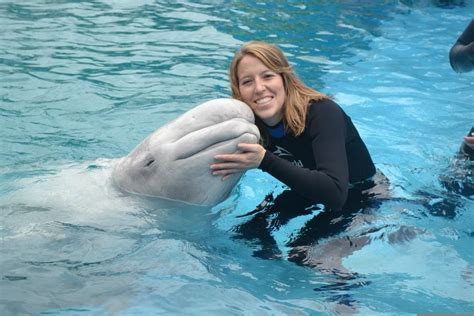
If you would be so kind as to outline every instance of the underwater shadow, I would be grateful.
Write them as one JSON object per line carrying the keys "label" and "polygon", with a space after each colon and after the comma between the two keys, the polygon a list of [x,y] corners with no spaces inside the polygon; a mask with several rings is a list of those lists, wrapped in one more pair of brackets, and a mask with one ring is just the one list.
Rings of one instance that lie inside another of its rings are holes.
{"label": "underwater shadow", "polygon": [[[373,180],[367,181],[351,188],[345,205],[341,210],[330,209],[314,203],[290,190],[285,190],[274,198],[271,193],[252,211],[238,217],[251,217],[233,228],[234,239],[242,240],[254,247],[253,256],[258,258],[270,260],[287,258],[287,260],[301,266],[313,268],[324,274],[335,276],[333,283],[313,289],[317,291],[329,294],[328,300],[340,307],[352,309],[357,303],[348,294],[340,295],[341,291],[346,292],[350,289],[368,285],[358,275],[343,268],[342,259],[371,242],[370,234],[385,227],[364,228],[363,233],[358,233],[353,237],[346,235],[357,227],[364,226],[374,218],[373,214],[379,209],[383,202],[390,198],[389,183],[388,179],[379,172]],[[302,225],[298,227],[288,236],[284,246],[288,249],[287,253],[282,252],[274,235],[280,229],[286,230],[296,218],[301,218]]]}
{"label": "underwater shadow", "polygon": [[[438,177],[439,182],[442,190],[432,191],[420,190],[415,193],[420,199],[422,204],[428,211],[429,215],[452,219],[456,218],[464,207],[466,199],[472,199],[474,196],[474,149],[463,143],[459,151],[450,164],[445,172]],[[474,126],[467,135],[474,133]]]}

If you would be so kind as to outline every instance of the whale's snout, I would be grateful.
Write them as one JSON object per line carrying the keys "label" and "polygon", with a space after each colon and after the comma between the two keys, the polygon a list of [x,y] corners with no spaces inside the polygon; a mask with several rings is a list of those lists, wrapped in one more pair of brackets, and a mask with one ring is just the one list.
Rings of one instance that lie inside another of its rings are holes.
{"label": "whale's snout", "polygon": [[173,121],[162,127],[149,136],[128,155],[120,160],[114,169],[112,176],[118,187],[124,191],[135,194],[170,199],[198,205],[214,205],[224,200],[238,181],[240,177],[235,177],[230,181],[221,181],[219,177],[211,176],[210,165],[217,154],[238,152],[238,143],[258,143],[260,138],[259,129],[255,126],[253,113],[246,104],[234,99],[216,99],[202,104],[192,109]]}
{"label": "whale's snout", "polygon": [[242,142],[257,143],[260,137],[258,129],[252,122],[237,118],[239,119],[233,119],[198,130],[187,135],[176,142],[176,160],[190,158],[197,155],[204,155],[206,152],[213,155],[218,154],[220,149],[223,152],[233,152],[237,150],[237,144]]}

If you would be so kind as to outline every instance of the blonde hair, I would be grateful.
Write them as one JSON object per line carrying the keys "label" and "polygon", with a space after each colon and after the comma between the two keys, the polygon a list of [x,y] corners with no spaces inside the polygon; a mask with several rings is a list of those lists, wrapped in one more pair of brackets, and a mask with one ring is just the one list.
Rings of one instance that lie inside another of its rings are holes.
{"label": "blonde hair", "polygon": [[286,100],[283,109],[283,121],[285,125],[285,129],[289,130],[296,136],[302,134],[305,128],[307,109],[311,101],[318,101],[328,98],[326,95],[308,87],[298,78],[289,64],[287,59],[281,49],[274,45],[265,42],[257,41],[252,41],[243,45],[236,53],[231,63],[229,73],[232,95],[236,99],[242,100],[239,89],[238,68],[240,62],[244,56],[249,55],[258,59],[268,68],[272,71],[282,76],[284,86],[286,95]]}

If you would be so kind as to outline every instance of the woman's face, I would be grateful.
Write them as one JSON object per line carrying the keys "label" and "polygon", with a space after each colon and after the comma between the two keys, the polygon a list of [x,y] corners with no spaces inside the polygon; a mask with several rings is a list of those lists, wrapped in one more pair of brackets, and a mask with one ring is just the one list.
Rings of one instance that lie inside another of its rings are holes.
{"label": "woman's face", "polygon": [[286,98],[286,94],[282,76],[266,67],[260,60],[250,55],[246,55],[241,60],[237,68],[238,85],[240,94],[243,101],[250,106],[254,113],[268,125],[273,126],[280,122],[283,116],[283,107]]}

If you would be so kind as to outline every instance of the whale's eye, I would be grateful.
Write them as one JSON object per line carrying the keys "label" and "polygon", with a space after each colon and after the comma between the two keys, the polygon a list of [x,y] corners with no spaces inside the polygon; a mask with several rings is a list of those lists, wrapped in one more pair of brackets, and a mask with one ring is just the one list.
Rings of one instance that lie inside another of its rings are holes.
{"label": "whale's eye", "polygon": [[149,167],[156,161],[153,159],[149,160],[145,165],[145,167]]}

